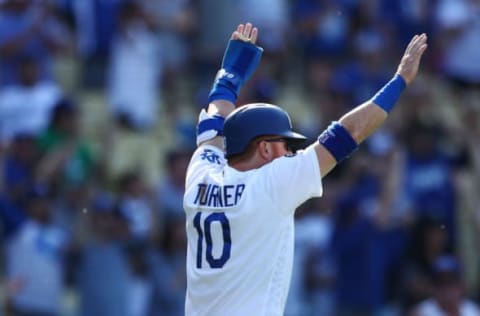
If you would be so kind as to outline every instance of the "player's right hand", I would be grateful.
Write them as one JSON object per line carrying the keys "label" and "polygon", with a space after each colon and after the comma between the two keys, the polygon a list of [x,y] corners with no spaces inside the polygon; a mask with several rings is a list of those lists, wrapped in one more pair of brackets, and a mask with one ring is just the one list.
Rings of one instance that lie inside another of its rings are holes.
{"label": "player's right hand", "polygon": [[[217,74],[213,88],[209,96],[209,101],[223,99],[235,103],[239,93],[245,82],[253,75],[259,64],[263,53],[263,49],[255,44],[258,36],[258,29],[250,23],[246,24],[239,24],[237,28],[232,34],[223,56],[221,68]],[[226,88],[227,93],[223,93],[219,90],[225,91]],[[233,92],[233,97],[228,91]]]}
{"label": "player's right hand", "polygon": [[411,40],[407,47],[403,56],[397,69],[397,74],[401,75],[407,84],[413,81],[417,74],[419,66],[420,60],[423,54],[427,47],[427,35],[424,33],[420,35],[415,35]]}
{"label": "player's right hand", "polygon": [[232,34],[231,39],[236,40],[241,40],[245,42],[249,42],[253,44],[255,44],[258,36],[258,30],[255,26],[254,28],[251,23],[246,23],[245,25],[243,24],[239,24],[237,28]]}

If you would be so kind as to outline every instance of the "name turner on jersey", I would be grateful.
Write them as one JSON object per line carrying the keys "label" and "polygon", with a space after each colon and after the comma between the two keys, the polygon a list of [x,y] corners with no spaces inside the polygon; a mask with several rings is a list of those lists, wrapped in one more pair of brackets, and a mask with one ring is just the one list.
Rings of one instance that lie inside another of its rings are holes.
{"label": "name turner on jersey", "polygon": [[231,207],[236,205],[240,200],[245,188],[245,184],[227,185],[222,186],[215,184],[210,184],[200,183],[197,187],[197,193],[193,204],[197,204],[201,206],[216,207]]}

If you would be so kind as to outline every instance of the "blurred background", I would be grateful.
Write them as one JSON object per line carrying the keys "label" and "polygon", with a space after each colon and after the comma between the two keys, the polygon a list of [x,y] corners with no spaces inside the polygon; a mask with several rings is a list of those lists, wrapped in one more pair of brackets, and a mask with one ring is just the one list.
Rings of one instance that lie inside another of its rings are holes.
{"label": "blurred background", "polygon": [[186,168],[195,144],[195,124],[199,110],[207,104],[208,93],[230,35],[238,23],[250,21],[260,28],[259,44],[266,49],[262,64],[240,95],[238,104],[269,101],[288,109],[296,128],[313,140],[334,119],[370,97],[392,77],[408,41],[416,33],[427,32],[430,45],[423,59],[419,76],[406,91],[386,124],[353,155],[324,180],[324,198],[310,200],[297,210],[294,270],[285,315],[297,316],[479,315],[480,240],[480,0],[21,0],[0,0],[0,229],[1,235],[0,316],[138,316],[183,315],[185,288],[185,228],[182,204]]}

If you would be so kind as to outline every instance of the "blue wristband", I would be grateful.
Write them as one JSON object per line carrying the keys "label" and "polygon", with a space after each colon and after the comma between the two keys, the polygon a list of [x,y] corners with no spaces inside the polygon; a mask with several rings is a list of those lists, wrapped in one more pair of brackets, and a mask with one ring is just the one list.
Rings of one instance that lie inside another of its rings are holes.
{"label": "blue wristband", "polygon": [[334,157],[338,163],[340,162],[352,154],[358,147],[358,145],[345,127],[338,122],[334,120],[329,126],[318,138],[319,143],[323,145]]}
{"label": "blue wristband", "polygon": [[218,73],[209,95],[209,102],[221,99],[235,103],[240,90],[243,85],[252,75],[256,69],[260,61],[263,52],[262,48],[251,43],[238,40],[230,40],[222,60],[222,68]]}
{"label": "blue wristband", "polygon": [[390,112],[400,97],[402,91],[406,88],[406,83],[404,79],[398,74],[396,74],[382,89],[378,91],[372,99],[372,102],[379,106],[383,109],[388,113]]}

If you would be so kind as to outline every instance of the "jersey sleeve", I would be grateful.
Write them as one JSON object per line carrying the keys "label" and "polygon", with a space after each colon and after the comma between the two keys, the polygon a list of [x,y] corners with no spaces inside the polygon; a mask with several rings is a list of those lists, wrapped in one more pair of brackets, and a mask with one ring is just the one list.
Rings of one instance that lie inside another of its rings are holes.
{"label": "jersey sleeve", "polygon": [[262,177],[265,177],[264,181],[266,181],[265,186],[268,191],[274,205],[278,205],[278,208],[287,213],[294,212],[297,207],[310,198],[322,196],[323,191],[320,170],[316,153],[314,149],[309,147],[306,150],[297,152],[295,155],[282,157],[265,166]]}
{"label": "jersey sleeve", "polygon": [[207,174],[223,168],[226,164],[226,160],[223,151],[218,148],[214,146],[208,145],[202,145],[197,148],[192,157],[190,161],[189,165],[187,169],[186,182],[186,187],[187,191],[193,185],[197,183],[207,175]]}

